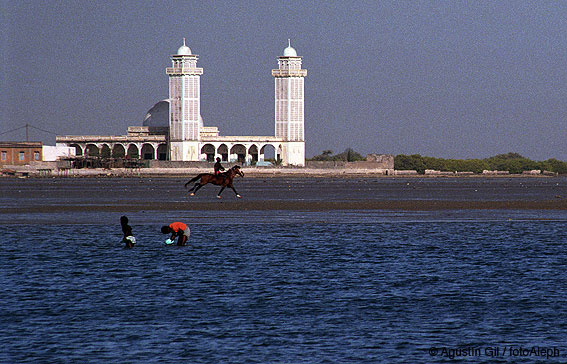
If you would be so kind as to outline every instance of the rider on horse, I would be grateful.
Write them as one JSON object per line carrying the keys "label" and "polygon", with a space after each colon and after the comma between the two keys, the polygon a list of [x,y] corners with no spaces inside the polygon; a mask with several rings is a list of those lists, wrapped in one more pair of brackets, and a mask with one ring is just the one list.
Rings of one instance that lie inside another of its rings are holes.
{"label": "rider on horse", "polygon": [[184,186],[186,187],[195,182],[195,185],[188,190],[190,196],[194,196],[197,191],[206,184],[211,183],[215,185],[221,186],[221,188],[217,195],[217,198],[221,198],[221,194],[227,186],[235,192],[236,197],[241,198],[241,197],[236,190],[233,185],[233,180],[236,175],[238,175],[244,178],[244,174],[241,170],[240,166],[236,165],[227,170],[226,172],[217,174],[205,173],[201,173],[187,182]]}
{"label": "rider on horse", "polygon": [[224,171],[225,169],[221,164],[221,158],[217,157],[216,159],[216,163],[214,165],[214,174],[217,175],[221,173],[221,171]]}

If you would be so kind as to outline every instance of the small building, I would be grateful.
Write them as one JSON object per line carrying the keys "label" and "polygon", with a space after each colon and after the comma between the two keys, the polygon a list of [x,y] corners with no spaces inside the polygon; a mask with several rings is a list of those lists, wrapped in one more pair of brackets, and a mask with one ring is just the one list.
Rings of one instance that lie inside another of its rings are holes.
{"label": "small building", "polygon": [[0,142],[0,167],[7,165],[27,165],[34,161],[39,162],[43,160],[43,146],[42,142]]}

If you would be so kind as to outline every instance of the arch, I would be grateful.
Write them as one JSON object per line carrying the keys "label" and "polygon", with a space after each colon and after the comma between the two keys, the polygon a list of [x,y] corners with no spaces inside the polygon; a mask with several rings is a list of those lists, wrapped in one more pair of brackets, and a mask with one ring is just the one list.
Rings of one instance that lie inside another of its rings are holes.
{"label": "arch", "polygon": [[250,160],[251,164],[255,164],[259,160],[259,156],[258,147],[254,144],[248,148],[248,159]]}
{"label": "arch", "polygon": [[201,150],[201,154],[205,154],[206,156],[206,160],[209,162],[213,162],[215,159],[215,147],[211,144],[206,144],[202,146]]}
{"label": "arch", "polygon": [[101,146],[100,155],[100,156],[104,158],[108,158],[111,157],[111,150],[108,144],[104,144]]}
{"label": "arch", "polygon": [[157,150],[157,154],[158,160],[167,160],[167,144],[159,144]]}
{"label": "arch", "polygon": [[217,149],[217,154],[221,156],[221,160],[226,162],[229,159],[228,148],[226,144],[221,144]]}
{"label": "arch", "polygon": [[127,158],[131,158],[138,159],[139,157],[139,151],[138,147],[134,144],[130,144],[128,147],[127,152]]}
{"label": "arch", "polygon": [[125,149],[123,145],[121,144],[115,144],[112,149],[112,157],[115,158],[124,158],[126,155]]}
{"label": "arch", "polygon": [[246,149],[244,145],[240,144],[235,144],[230,150],[231,160],[236,161],[239,163],[245,163],[246,159]]}
{"label": "arch", "polygon": [[150,144],[146,143],[142,145],[141,154],[142,159],[147,160],[151,160],[155,159],[155,150],[153,146]]}
{"label": "arch", "polygon": [[85,148],[85,155],[88,156],[99,156],[100,152],[98,147],[94,144],[87,144]]}
{"label": "arch", "polygon": [[75,156],[81,156],[83,155],[83,151],[82,147],[78,144],[70,144],[69,147],[74,147],[75,149]]}
{"label": "arch", "polygon": [[283,153],[283,146],[280,144],[277,149],[276,154],[276,164],[278,164],[278,165],[282,163]]}
{"label": "arch", "polygon": [[273,145],[269,144],[265,144],[260,150],[260,160],[271,161],[276,162],[276,149]]}

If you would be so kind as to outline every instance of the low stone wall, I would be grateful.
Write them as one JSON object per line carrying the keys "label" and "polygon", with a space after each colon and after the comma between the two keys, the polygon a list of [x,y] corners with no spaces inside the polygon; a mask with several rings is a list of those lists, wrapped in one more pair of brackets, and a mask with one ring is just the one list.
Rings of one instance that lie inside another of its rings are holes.
{"label": "low stone wall", "polygon": [[394,167],[394,155],[388,154],[369,154],[366,156],[366,160],[370,162],[376,162],[381,163],[385,166],[383,168],[389,169],[393,169]]}
{"label": "low stone wall", "polygon": [[425,175],[454,175],[454,172],[443,171],[427,169],[424,172]]}
{"label": "low stone wall", "polygon": [[394,170],[394,175],[418,175],[418,172],[415,170]]}
{"label": "low stone wall", "polygon": [[456,175],[461,176],[474,175],[474,172],[468,171],[461,172],[457,171],[453,172],[449,171],[442,171],[436,170],[426,169],[424,173],[426,175],[430,175],[447,176],[451,176]]}
{"label": "low stone wall", "polygon": [[491,170],[493,171],[487,170],[483,170],[482,174],[485,175],[507,175],[511,173],[509,171],[505,171]]}
{"label": "low stone wall", "polygon": [[[148,160],[147,162],[149,168],[213,168],[214,162],[198,161],[176,161],[154,160]],[[223,164],[228,164],[227,162],[223,162]]]}
{"label": "low stone wall", "polygon": [[392,155],[390,159],[387,155],[383,159],[377,160],[358,161],[354,162],[338,161],[306,161],[306,168],[326,169],[330,168],[359,169],[369,169],[376,170],[374,169],[393,170],[394,168],[394,161]]}

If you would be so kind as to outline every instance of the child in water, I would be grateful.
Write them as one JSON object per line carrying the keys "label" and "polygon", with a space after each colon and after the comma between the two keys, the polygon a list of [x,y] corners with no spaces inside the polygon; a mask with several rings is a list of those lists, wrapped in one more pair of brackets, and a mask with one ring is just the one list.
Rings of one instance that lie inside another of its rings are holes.
{"label": "child in water", "polygon": [[[178,237],[177,246],[185,246],[187,242],[190,235],[190,231],[189,227],[185,224],[181,222],[174,222],[168,225],[162,226],[161,231],[164,234],[171,234],[171,236],[168,240],[172,242]],[[168,244],[167,240],[165,244]]]}
{"label": "child in water", "polygon": [[120,218],[121,228],[122,226],[123,237],[122,242],[125,243],[125,247],[128,248],[133,248],[136,242],[136,240],[134,236],[133,237],[132,229],[130,225],[128,225],[128,219],[125,215]]}

